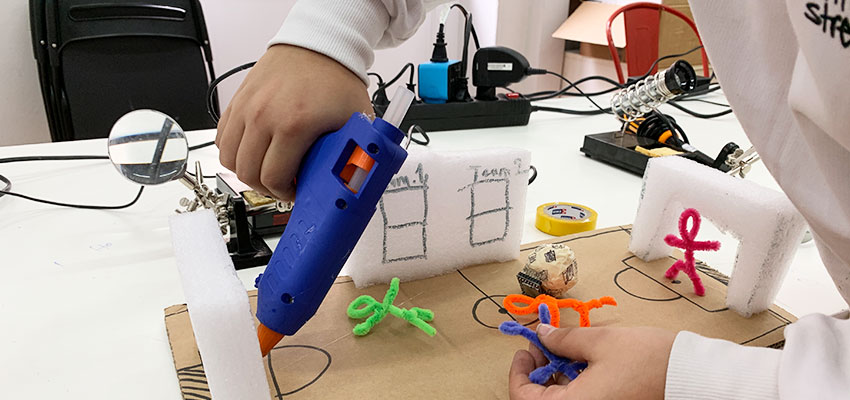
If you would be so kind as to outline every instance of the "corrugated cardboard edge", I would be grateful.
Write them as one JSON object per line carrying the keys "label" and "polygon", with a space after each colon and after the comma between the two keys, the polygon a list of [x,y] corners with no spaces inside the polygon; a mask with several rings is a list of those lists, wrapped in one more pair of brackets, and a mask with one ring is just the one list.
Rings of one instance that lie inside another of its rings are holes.
{"label": "corrugated cardboard edge", "polygon": [[[551,37],[606,46],[608,45],[605,28],[608,19],[621,5],[590,2],[583,2],[564,22],[552,35]],[[612,35],[615,47],[624,48],[626,44],[624,19],[621,14],[612,23]]]}

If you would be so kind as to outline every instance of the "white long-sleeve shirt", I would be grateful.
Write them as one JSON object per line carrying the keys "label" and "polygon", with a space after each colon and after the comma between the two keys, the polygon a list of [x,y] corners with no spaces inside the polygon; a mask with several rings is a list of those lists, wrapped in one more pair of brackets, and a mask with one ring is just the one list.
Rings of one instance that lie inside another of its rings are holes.
{"label": "white long-sleeve shirt", "polygon": [[[691,0],[693,12],[707,51],[734,112],[770,172],[810,225],[822,258],[842,296],[850,302],[850,47],[850,3],[843,0],[819,0],[812,2],[800,0]],[[850,399],[850,321],[812,314],[785,328],[785,350],[754,348],[684,332],[678,334],[670,356],[665,393],[666,399]],[[314,50],[333,58],[367,81],[366,72],[373,62],[375,48],[397,45],[412,35],[424,19],[425,12],[446,0],[302,0],[295,5],[271,44],[286,43]]]}
{"label": "white long-sleeve shirt", "polygon": [[[691,8],[711,62],[736,115],[769,171],[808,222],[825,265],[844,299],[850,303],[850,47],[850,3],[843,0],[822,0],[814,1],[690,0]],[[785,328],[785,350],[749,349],[729,343],[684,333],[677,336],[668,366],[666,398],[671,399],[722,398],[749,399],[850,399],[850,321],[812,314]]]}
{"label": "white long-sleeve shirt", "polygon": [[303,0],[294,5],[276,36],[271,40],[270,44],[290,44],[309,49],[328,56],[350,69],[368,85],[367,71],[374,61],[374,49],[397,46],[414,34],[424,20],[426,12],[447,0]]}

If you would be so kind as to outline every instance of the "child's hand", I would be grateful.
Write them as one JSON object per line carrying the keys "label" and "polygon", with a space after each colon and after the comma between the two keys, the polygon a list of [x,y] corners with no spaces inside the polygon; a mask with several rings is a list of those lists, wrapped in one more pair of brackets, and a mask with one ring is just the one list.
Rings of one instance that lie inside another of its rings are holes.
{"label": "child's hand", "polygon": [[271,47],[250,71],[221,118],[215,142],[220,150],[220,163],[235,172],[240,180],[260,192],[284,200],[293,200],[295,192],[293,182],[302,158],[312,144],[321,134],[339,129],[354,112],[373,113],[365,85],[356,75],[333,59],[306,49],[285,45],[276,45]]}
{"label": "child's hand", "polygon": [[539,325],[538,332],[541,342],[553,353],[578,361],[586,361],[589,365],[574,382],[559,374],[558,378],[544,386],[531,383],[528,376],[531,371],[549,363],[540,350],[531,345],[529,351],[521,350],[515,354],[511,367],[509,378],[510,397],[515,400],[545,399],[663,399],[668,359],[676,333],[656,328],[566,328],[556,329],[546,325]]}

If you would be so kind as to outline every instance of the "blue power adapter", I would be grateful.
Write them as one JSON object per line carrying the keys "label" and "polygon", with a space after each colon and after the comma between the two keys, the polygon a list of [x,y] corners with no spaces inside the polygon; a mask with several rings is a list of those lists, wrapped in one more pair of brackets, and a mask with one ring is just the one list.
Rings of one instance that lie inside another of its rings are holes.
{"label": "blue power adapter", "polygon": [[465,71],[462,70],[462,63],[457,60],[449,60],[445,62],[432,62],[419,64],[418,71],[418,78],[419,96],[423,102],[432,104],[445,103],[458,92],[457,84],[459,78],[463,78]]}

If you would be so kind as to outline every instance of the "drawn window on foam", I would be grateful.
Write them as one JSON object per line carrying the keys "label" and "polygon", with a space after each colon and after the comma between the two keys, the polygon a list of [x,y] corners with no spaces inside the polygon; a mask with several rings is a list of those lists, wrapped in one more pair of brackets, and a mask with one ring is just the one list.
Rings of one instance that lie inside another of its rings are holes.
{"label": "drawn window on foam", "polygon": [[470,194],[470,213],[466,219],[469,220],[469,242],[471,247],[477,247],[504,240],[507,236],[510,225],[510,171],[506,168],[484,168],[480,166],[469,166],[474,171],[472,183],[459,189],[458,192],[468,189]]}
{"label": "drawn window on foam", "polygon": [[419,259],[427,259],[428,191],[428,176],[423,170],[421,162],[415,170],[415,176],[398,175],[392,179],[379,203],[383,224],[383,255],[382,264]]}

